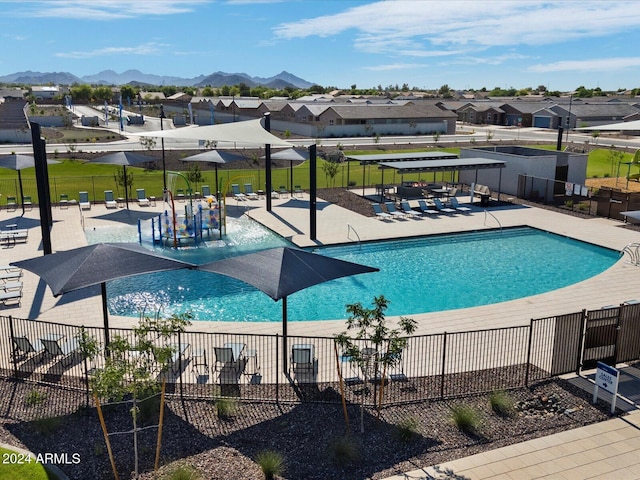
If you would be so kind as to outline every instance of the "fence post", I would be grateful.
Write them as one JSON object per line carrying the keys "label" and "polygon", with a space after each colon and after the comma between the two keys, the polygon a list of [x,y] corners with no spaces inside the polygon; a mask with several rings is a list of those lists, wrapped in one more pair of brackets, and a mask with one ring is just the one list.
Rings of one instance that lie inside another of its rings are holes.
{"label": "fence post", "polygon": [[444,398],[444,385],[445,381],[446,359],[446,354],[447,336],[447,332],[445,331],[443,335],[443,342],[442,361],[441,378],[440,399]]}
{"label": "fence post", "polygon": [[14,350],[14,337],[15,339],[13,324],[13,319],[10,314],[8,318],[9,320],[10,340],[9,347],[9,351],[10,357],[12,361],[14,370],[14,378],[18,377],[17,363],[16,356]]}
{"label": "fence post", "polygon": [[[280,354],[279,349],[280,343],[279,338],[279,334],[276,334],[275,337],[275,360],[276,364],[275,375],[275,383],[276,401],[276,405],[279,405],[279,372],[280,374],[279,362]],[[267,191],[267,195],[271,194]]]}
{"label": "fence post", "polygon": [[524,385],[528,387],[529,380],[530,364],[532,344],[533,324],[533,319],[530,320],[529,331],[529,335],[528,346],[526,366],[525,379]]}
{"label": "fence post", "polygon": [[576,372],[575,370],[576,375],[580,375],[581,367],[581,360],[583,352],[586,333],[586,329],[587,315],[586,309],[582,309],[582,319],[580,331],[578,333],[579,337],[578,338],[578,342],[579,346],[577,354],[576,363]]}

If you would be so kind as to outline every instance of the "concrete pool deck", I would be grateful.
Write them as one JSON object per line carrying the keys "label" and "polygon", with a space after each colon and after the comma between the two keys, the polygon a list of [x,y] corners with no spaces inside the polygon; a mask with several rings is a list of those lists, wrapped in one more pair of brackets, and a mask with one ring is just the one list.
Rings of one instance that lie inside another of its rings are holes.
{"label": "concrete pool deck", "polygon": [[[617,250],[630,243],[640,242],[640,232],[622,228],[623,222],[601,218],[584,219],[529,206],[518,205],[490,208],[490,215],[476,205],[468,215],[441,215],[437,218],[401,219],[387,222],[361,215],[335,205],[324,205],[317,212],[317,243],[309,240],[309,226],[308,195],[300,199],[274,199],[272,212],[267,212],[264,200],[229,201],[230,207],[246,209],[247,215],[300,246],[338,244],[353,241],[355,231],[362,241],[479,230],[493,228],[527,225]],[[552,292],[486,306],[412,315],[419,325],[417,335],[524,325],[532,319],[619,304],[632,299],[640,299],[640,268],[627,263],[628,257],[621,259],[610,269],[588,280]],[[102,309],[98,287],[92,292],[75,292],[55,299],[49,289],[35,274],[25,271],[23,277],[23,299],[20,307],[2,307],[0,314],[19,317],[91,326],[102,326]],[[53,208],[54,225],[51,234],[53,251],[66,250],[87,245],[82,223],[86,229],[117,224],[93,218],[108,212],[104,205],[93,205],[91,210],[80,211],[76,205],[66,209]],[[30,228],[28,241],[2,250],[2,264],[42,255],[41,236],[37,208],[22,215],[2,209],[0,213],[0,227],[14,222],[20,228]],[[194,322],[192,330],[237,333],[255,333],[274,334],[280,332],[280,322]],[[344,320],[289,322],[289,335],[330,336],[345,329]],[[130,326],[138,318],[110,316],[112,327]],[[157,206],[141,208],[136,205],[131,209],[162,211],[162,204],[158,202]],[[353,299],[365,303],[373,299]],[[491,282],[490,276],[478,281]]]}

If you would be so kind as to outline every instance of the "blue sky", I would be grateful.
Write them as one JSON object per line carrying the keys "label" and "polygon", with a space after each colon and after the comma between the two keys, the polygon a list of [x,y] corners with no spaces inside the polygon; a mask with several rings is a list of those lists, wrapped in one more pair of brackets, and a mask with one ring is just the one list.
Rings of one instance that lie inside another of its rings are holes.
{"label": "blue sky", "polygon": [[571,91],[579,86],[609,90],[640,87],[640,3],[636,1],[532,1],[512,0],[457,1],[453,0],[369,1],[311,0],[289,1],[263,0],[20,0],[0,1],[0,76],[25,70],[69,72],[81,77],[109,69],[119,72],[135,68],[145,73],[189,78],[218,71],[247,73],[252,76],[268,77],[285,70],[311,82],[326,86],[367,88],[407,83],[411,87],[436,89],[445,84],[453,88],[523,88],[544,85],[551,90]]}

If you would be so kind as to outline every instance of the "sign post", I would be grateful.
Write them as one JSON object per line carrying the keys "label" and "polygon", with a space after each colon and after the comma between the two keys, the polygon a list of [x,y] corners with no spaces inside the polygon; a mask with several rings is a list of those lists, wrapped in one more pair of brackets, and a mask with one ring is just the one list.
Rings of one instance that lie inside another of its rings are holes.
{"label": "sign post", "polygon": [[606,391],[612,394],[611,413],[615,413],[615,408],[617,397],[619,374],[619,370],[616,369],[601,362],[597,362],[597,368],[596,372],[593,399],[594,405],[597,401],[598,389],[602,388]]}

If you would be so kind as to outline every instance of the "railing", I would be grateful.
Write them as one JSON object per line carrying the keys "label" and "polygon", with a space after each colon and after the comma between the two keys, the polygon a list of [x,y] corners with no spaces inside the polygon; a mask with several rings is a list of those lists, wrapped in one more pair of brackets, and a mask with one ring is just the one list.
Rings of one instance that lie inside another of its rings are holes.
{"label": "railing", "polygon": [[488,215],[494,218],[498,224],[500,230],[502,233],[502,226],[500,222],[496,216],[492,213],[485,209],[484,212],[484,226],[488,225],[487,224],[487,217]]}
{"label": "railing", "polygon": [[348,229],[347,234],[347,239],[351,241],[353,241],[353,240],[350,236],[350,232],[353,232],[355,235],[357,239],[358,246],[361,247],[361,240],[357,232],[351,224],[347,224]]}
{"label": "railing", "polygon": [[629,263],[635,266],[640,266],[640,243],[630,243],[625,246],[620,252],[620,256],[623,256],[626,252],[630,258]]}
{"label": "railing", "polygon": [[[453,332],[409,337],[399,362],[387,371],[381,367],[373,377],[343,353],[332,337],[289,336],[286,345],[281,335],[214,333],[190,331],[175,334],[165,342],[185,347],[177,350],[174,364],[160,374],[172,387],[171,391],[183,397],[207,398],[223,396],[253,401],[314,402],[338,402],[341,389],[347,401],[359,403],[365,390],[364,379],[384,377],[384,403],[400,403],[459,396],[525,386],[532,382],[580,370],[584,323],[589,316],[603,315],[600,309],[594,313],[584,311],[533,320],[527,325],[462,332]],[[41,351],[19,356],[11,339],[25,336],[38,351],[39,340],[49,337],[65,343],[77,338],[82,327],[9,317],[0,317],[0,329],[8,334],[0,337],[0,375],[39,383],[54,384],[86,393],[87,404],[90,400],[89,379],[91,372],[104,367],[104,354],[88,360],[77,353],[67,356],[48,356]],[[619,316],[621,327],[616,361],[634,361],[640,356],[640,303],[612,306],[610,315]],[[304,371],[292,362],[293,349],[310,348],[312,360]],[[110,329],[111,342],[120,337],[134,340],[133,329]],[[231,363],[217,356],[220,347],[236,348],[237,358]],[[88,327],[84,330],[104,346],[104,330],[97,327]],[[361,348],[373,346],[369,340],[357,339]],[[366,395],[365,403],[376,403],[376,396]],[[288,352],[286,364],[282,364],[282,348]]]}

